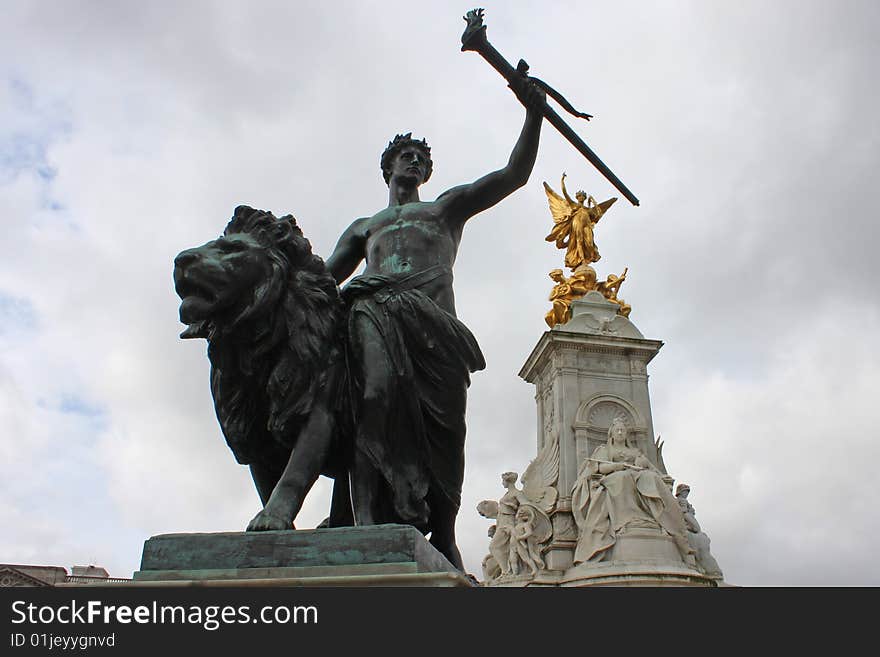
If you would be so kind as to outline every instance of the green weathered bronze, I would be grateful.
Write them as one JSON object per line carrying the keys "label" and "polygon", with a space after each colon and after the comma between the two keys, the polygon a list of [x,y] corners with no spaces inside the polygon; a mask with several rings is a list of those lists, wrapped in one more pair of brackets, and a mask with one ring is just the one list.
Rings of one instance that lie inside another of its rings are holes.
{"label": "green weathered bronze", "polygon": [[206,533],[202,534],[166,534],[152,537],[145,542],[140,570],[133,575],[137,581],[162,581],[218,579],[264,579],[273,575],[298,578],[358,576],[368,574],[390,574],[455,572],[455,568],[412,527],[401,525],[291,531]]}
{"label": "green weathered bronze", "polygon": [[[404,523],[430,534],[430,541],[457,569],[463,567],[454,535],[464,473],[465,406],[470,374],[486,365],[475,338],[455,314],[452,270],[466,221],[526,185],[535,162],[545,102],[545,91],[524,76],[511,88],[527,110],[524,124],[506,165],[472,182],[449,189],[432,201],[421,201],[418,188],[430,177],[433,165],[427,143],[399,134],[389,144],[379,161],[390,193],[387,208],[355,220],[343,233],[326,264],[314,255],[292,216],[280,217],[244,206],[238,207],[221,238],[180,254],[175,261],[175,285],[181,298],[180,319],[189,326],[181,337],[207,339],[215,408],[226,439],[239,462],[249,465],[264,507],[247,527],[253,531],[289,529],[315,479],[322,473],[336,478],[329,526]],[[336,290],[365,260],[366,268],[340,291]]]}

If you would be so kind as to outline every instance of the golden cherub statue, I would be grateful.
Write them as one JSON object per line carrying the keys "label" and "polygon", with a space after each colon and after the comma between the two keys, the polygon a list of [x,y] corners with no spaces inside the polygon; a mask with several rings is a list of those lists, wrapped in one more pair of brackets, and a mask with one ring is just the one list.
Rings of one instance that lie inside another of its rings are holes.
{"label": "golden cherub statue", "polygon": [[551,329],[558,324],[563,324],[569,321],[571,313],[570,305],[573,300],[583,297],[587,292],[596,289],[596,274],[592,267],[585,265],[577,269],[571,277],[566,278],[562,269],[554,269],[549,274],[550,278],[557,283],[553,288],[548,299],[552,302],[552,308],[545,314],[545,321]]}
{"label": "golden cherub statue", "polygon": [[609,274],[606,281],[597,283],[596,289],[608,300],[620,306],[618,313],[627,318],[633,308],[617,295],[626,277],[629,268],[626,268],[621,275]]}
{"label": "golden cherub statue", "polygon": [[556,243],[557,248],[566,248],[565,265],[573,270],[582,264],[588,264],[600,260],[600,255],[594,240],[593,228],[603,215],[618,198],[614,197],[598,205],[594,198],[581,191],[576,192],[576,202],[569,197],[565,185],[566,174],[563,172],[561,184],[562,197],[555,193],[546,182],[543,183],[555,225],[545,240]]}

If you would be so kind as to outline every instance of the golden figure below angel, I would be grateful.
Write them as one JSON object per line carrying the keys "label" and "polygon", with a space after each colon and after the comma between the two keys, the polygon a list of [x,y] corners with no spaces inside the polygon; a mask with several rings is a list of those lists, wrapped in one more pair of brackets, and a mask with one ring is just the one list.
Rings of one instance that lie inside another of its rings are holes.
{"label": "golden figure below angel", "polygon": [[599,220],[617,199],[616,196],[598,204],[593,197],[580,190],[575,195],[576,201],[570,198],[565,185],[566,174],[562,173],[561,183],[562,197],[547,184],[543,183],[554,222],[554,227],[545,239],[556,244],[559,249],[566,249],[565,266],[573,270],[571,277],[566,277],[561,269],[554,269],[549,275],[556,284],[551,291],[549,299],[553,305],[544,318],[549,327],[566,323],[571,317],[571,302],[594,290],[598,291],[608,300],[620,306],[618,313],[628,318],[632,307],[617,296],[627,273],[626,268],[620,276],[611,273],[605,281],[598,281],[596,270],[590,265],[601,258],[594,237],[594,229]]}

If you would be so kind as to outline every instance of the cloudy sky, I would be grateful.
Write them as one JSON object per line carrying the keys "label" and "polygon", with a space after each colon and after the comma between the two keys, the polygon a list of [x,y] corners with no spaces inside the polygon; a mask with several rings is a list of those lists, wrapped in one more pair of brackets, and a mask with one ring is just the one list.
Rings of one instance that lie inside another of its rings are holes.
{"label": "cloudy sky", "polygon": [[[379,154],[394,133],[410,131],[431,141],[436,172],[421,194],[426,200],[505,164],[525,113],[497,74],[477,54],[458,52],[464,4],[396,2],[15,2],[5,3],[0,41],[0,562],[64,565],[96,563],[123,577],[138,567],[143,539],[163,532],[241,530],[259,506],[247,469],[234,463],[213,416],[204,341],[181,341],[171,273],[174,254],[217,236],[238,203],[295,215],[317,253],[326,256],[351,220],[385,207],[388,195],[378,167]],[[880,6],[874,1],[619,2],[503,2],[487,6],[488,38],[513,63],[524,56],[533,71],[597,118],[576,129],[642,200],[639,209],[619,201],[597,229],[600,275],[630,267],[622,295],[634,308],[631,318],[646,336],[666,343],[649,368],[655,428],[666,440],[665,461],[673,476],[692,485],[691,500],[729,582],[748,585],[880,584],[876,490],[880,306],[875,199],[880,161],[876,76]],[[455,270],[458,313],[480,340],[489,366],[474,376],[469,397],[467,467],[458,531],[466,566],[478,574],[488,523],[473,511],[478,500],[498,497],[502,471],[522,470],[535,453],[533,388],[516,374],[544,329],[549,270],[561,265],[561,253],[543,240],[551,222],[541,184],[568,172],[571,185],[604,199],[617,193],[550,126],[546,126],[530,184],[467,225]],[[310,496],[297,525],[311,527],[326,515],[330,485],[323,479]]]}

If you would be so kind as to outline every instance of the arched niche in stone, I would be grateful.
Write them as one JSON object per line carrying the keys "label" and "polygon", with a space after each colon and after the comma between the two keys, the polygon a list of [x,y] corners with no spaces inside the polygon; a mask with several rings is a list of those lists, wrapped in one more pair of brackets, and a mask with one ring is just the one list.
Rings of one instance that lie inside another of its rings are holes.
{"label": "arched niche in stone", "polygon": [[578,469],[597,447],[606,443],[611,422],[618,417],[624,422],[630,431],[630,440],[657,466],[656,450],[653,441],[648,434],[648,428],[635,407],[624,398],[610,394],[598,394],[584,401],[578,409],[573,427],[575,438]]}

